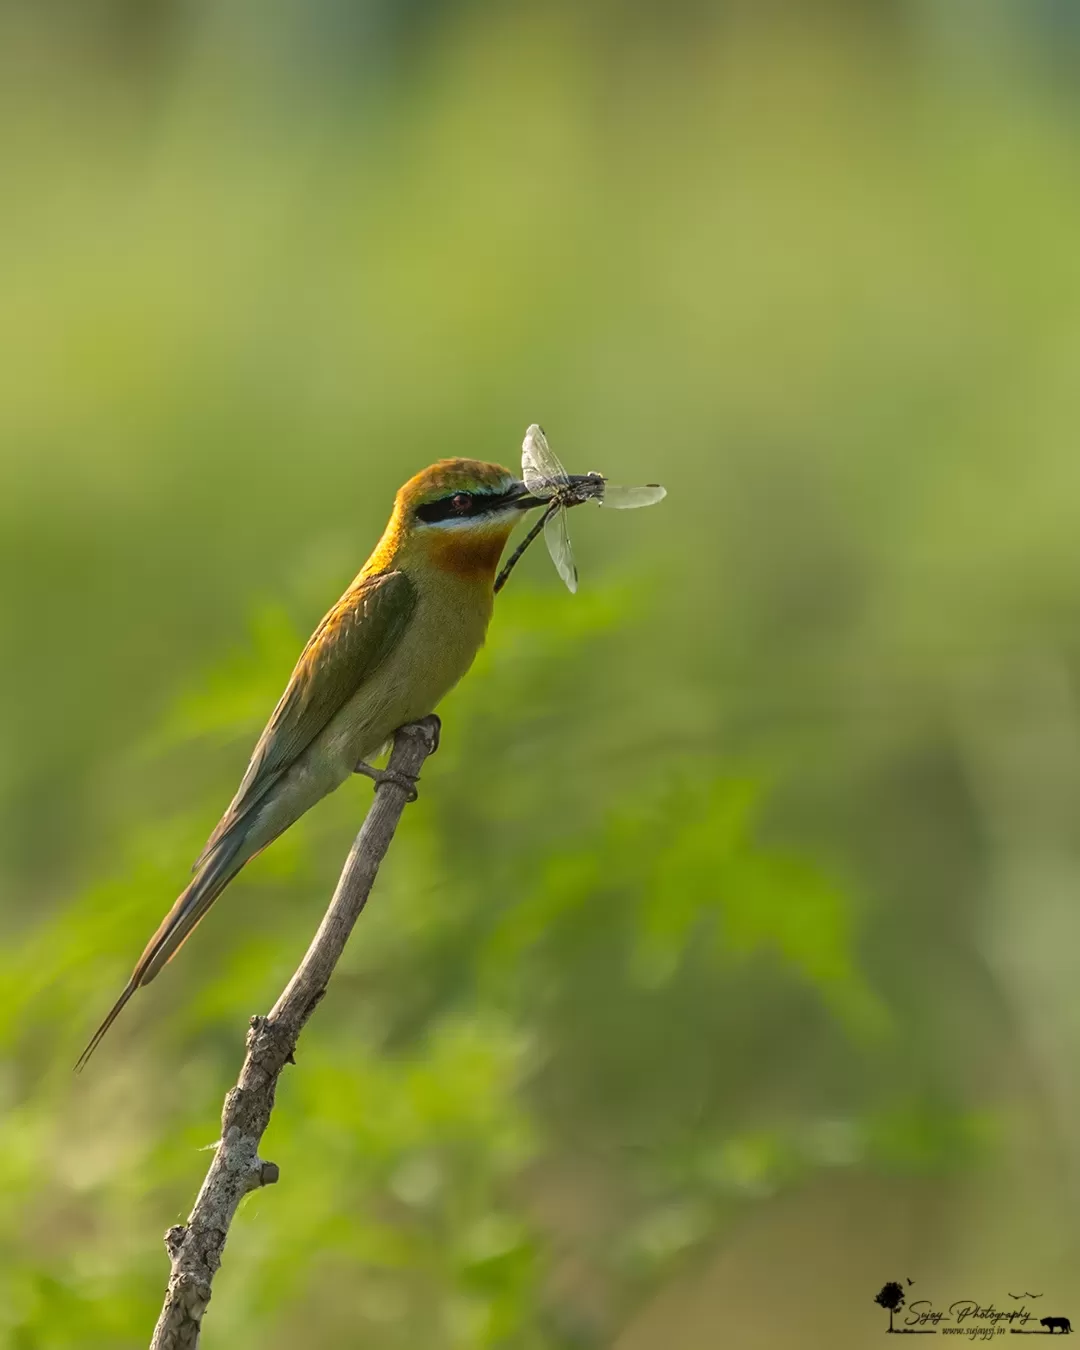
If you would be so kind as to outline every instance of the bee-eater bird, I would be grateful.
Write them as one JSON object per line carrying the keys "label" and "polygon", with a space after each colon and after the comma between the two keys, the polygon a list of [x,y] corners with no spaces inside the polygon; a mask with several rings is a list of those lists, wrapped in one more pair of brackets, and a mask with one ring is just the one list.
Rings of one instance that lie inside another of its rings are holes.
{"label": "bee-eater bird", "polygon": [[255,749],[238,790],[195,865],[195,875],[149,941],[128,982],[77,1063],[82,1067],[134,992],[155,978],[239,870],[320,799],[357,772],[382,777],[365,762],[386,744],[398,728],[428,714],[468,670],[484,640],[493,607],[496,568],[507,539],[525,509],[549,503],[530,494],[522,482],[500,465],[464,459],[441,460],[411,478],[398,492],[389,522],[367,563],[311,636]]}

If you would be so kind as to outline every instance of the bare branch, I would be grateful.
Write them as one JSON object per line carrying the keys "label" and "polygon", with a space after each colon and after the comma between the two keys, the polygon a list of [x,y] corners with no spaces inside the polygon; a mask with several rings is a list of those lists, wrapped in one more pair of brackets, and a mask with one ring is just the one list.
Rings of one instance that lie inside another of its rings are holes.
{"label": "bare branch", "polygon": [[272,1112],[278,1078],[285,1065],[291,1062],[300,1032],[321,999],[351,931],[364,906],[420,769],[438,744],[439,720],[432,716],[398,730],[385,776],[381,777],[372,806],[354,842],[326,914],[304,958],[268,1016],[252,1018],[243,1065],[237,1083],[225,1096],[221,1138],[187,1224],[173,1227],[164,1236],[172,1267],[163,1308],[149,1350],[194,1350],[230,1226],[242,1197],[249,1191],[278,1181],[277,1164],[259,1159],[258,1149]]}

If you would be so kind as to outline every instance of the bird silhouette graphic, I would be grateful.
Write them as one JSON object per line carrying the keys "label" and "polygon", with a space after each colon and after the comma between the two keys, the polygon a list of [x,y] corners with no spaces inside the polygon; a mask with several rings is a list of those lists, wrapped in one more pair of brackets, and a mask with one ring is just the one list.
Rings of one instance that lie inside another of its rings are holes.
{"label": "bird silhouette graphic", "polygon": [[1024,1298],[1029,1298],[1034,1299],[1042,1297],[1042,1294],[1037,1294],[1026,1292],[1019,1295],[1014,1295],[1009,1292],[1009,1297],[1017,1301]]}

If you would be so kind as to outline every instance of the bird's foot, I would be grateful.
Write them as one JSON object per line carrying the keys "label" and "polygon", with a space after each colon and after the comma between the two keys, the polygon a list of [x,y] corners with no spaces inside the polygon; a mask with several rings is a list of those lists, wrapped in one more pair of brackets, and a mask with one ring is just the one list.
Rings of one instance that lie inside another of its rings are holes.
{"label": "bird's foot", "polygon": [[413,776],[389,769],[378,769],[361,760],[354,768],[354,772],[371,778],[375,785],[376,790],[385,783],[393,783],[406,790],[406,802],[411,803],[417,801],[418,793],[416,785],[417,779]]}
{"label": "bird's foot", "polygon": [[438,715],[433,713],[422,718],[412,725],[421,728],[430,742],[429,754],[433,754],[439,749],[441,730],[441,720]]}
{"label": "bird's foot", "polygon": [[[384,783],[390,782],[402,787],[406,792],[406,801],[411,803],[417,800],[416,777],[390,768],[378,769],[361,760],[354,768],[354,772],[371,778],[375,784],[376,790]],[[441,720],[436,714],[430,714],[399,729],[399,733],[420,733],[428,743],[427,753],[432,754],[438,749],[441,729]]]}

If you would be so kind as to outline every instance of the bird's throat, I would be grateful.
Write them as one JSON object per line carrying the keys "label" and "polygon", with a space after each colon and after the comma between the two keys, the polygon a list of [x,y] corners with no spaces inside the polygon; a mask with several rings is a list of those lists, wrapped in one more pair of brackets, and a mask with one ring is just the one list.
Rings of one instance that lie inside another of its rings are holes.
{"label": "bird's throat", "polygon": [[493,579],[503,550],[512,528],[512,524],[500,525],[483,530],[448,531],[441,537],[431,538],[429,545],[431,563],[440,569],[464,580],[479,581]]}

